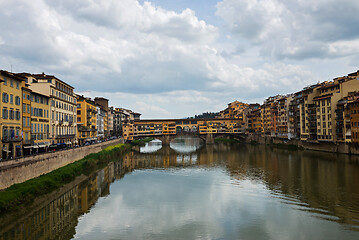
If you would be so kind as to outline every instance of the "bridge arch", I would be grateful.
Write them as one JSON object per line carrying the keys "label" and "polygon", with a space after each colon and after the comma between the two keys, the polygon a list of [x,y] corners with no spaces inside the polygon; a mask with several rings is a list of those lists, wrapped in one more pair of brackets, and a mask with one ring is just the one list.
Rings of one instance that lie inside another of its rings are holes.
{"label": "bridge arch", "polygon": [[184,129],[180,126],[176,126],[176,131],[177,133],[181,133],[183,130]]}

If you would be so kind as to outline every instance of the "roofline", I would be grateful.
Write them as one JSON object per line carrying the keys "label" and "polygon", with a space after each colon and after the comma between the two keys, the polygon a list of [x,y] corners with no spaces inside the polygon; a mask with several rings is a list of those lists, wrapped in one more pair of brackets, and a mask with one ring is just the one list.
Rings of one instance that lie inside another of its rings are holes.
{"label": "roofline", "polygon": [[22,76],[15,73],[9,72],[4,70],[0,70],[0,72],[2,75],[6,75],[7,76],[21,81],[25,81],[26,80],[25,77]]}
{"label": "roofline", "polygon": [[138,120],[134,120],[134,122],[146,122],[151,121],[155,122],[168,121],[212,121],[229,120],[240,120],[237,118],[210,118],[212,119],[201,118],[195,119],[195,118],[193,119],[146,119]]}
{"label": "roofline", "polygon": [[32,74],[33,77],[37,79],[55,79],[72,88],[75,89],[75,87],[74,87],[60,79],[53,75],[41,74]]}

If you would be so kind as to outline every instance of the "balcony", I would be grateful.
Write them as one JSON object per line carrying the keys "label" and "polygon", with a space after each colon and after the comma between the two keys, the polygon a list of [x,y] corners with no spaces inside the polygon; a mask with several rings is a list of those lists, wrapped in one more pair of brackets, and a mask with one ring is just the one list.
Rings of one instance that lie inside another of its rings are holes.
{"label": "balcony", "polygon": [[22,136],[16,136],[12,137],[8,136],[3,136],[2,141],[5,142],[18,142],[22,141]]}

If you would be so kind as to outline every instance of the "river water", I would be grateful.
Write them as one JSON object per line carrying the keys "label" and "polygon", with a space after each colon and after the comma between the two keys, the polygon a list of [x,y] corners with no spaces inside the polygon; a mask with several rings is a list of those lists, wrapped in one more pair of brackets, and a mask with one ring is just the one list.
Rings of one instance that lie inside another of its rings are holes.
{"label": "river water", "polygon": [[1,219],[0,232],[0,240],[7,239],[277,239],[359,239],[359,162],[357,157],[318,152],[285,150],[263,146],[218,144],[206,146],[201,145],[201,140],[194,138],[178,138],[168,147],[162,147],[160,142],[151,142],[95,173],[88,178],[75,181],[47,197],[16,219]]}

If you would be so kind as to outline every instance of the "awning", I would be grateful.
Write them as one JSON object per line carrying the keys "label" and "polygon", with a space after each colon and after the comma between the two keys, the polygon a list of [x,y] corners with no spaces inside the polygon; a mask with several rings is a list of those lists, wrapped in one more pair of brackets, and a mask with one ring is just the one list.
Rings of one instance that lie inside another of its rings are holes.
{"label": "awning", "polygon": [[29,149],[27,148],[32,148],[34,146],[24,146],[24,148]]}
{"label": "awning", "polygon": [[350,129],[346,132],[346,136],[351,136],[351,129]]}
{"label": "awning", "polygon": [[42,145],[38,145],[38,147],[47,147],[47,145],[41,144]]}
{"label": "awning", "polygon": [[10,153],[12,152],[4,149],[2,150],[5,152]]}
{"label": "awning", "polygon": [[40,147],[38,146],[33,146],[33,148],[37,148],[36,149]]}
{"label": "awning", "polygon": [[69,141],[70,142],[66,142],[66,145],[71,145],[73,143]]}

